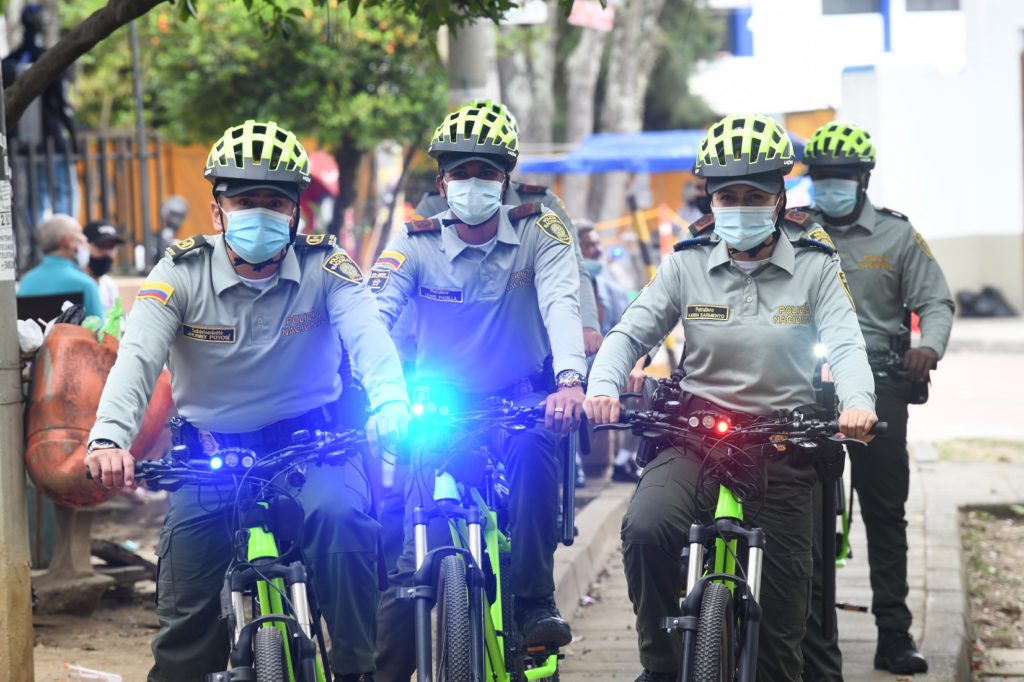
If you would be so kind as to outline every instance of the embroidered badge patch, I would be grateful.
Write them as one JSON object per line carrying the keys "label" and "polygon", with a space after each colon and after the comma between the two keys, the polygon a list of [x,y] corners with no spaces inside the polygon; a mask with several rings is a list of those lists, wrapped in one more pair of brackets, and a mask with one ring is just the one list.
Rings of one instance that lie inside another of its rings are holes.
{"label": "embroidered badge patch", "polygon": [[695,305],[686,305],[685,320],[725,321],[729,319],[730,311],[729,307],[723,306],[695,304]]}
{"label": "embroidered badge patch", "polygon": [[921,249],[924,253],[930,260],[934,260],[933,254],[929,246],[923,237],[918,231],[914,231],[914,238]]}
{"label": "embroidered badge patch", "polygon": [[858,266],[858,269],[891,270],[893,269],[891,258],[887,255],[864,255]]}
{"label": "embroidered badge patch", "polygon": [[835,245],[830,237],[824,228],[820,227],[810,231],[807,235],[808,238],[821,242],[835,249]]}
{"label": "embroidered badge patch", "polygon": [[232,344],[236,342],[236,327],[208,327],[182,324],[182,330],[183,335],[198,341],[213,343],[223,343]]}
{"label": "embroidered badge patch", "polygon": [[367,282],[370,291],[376,294],[381,292],[387,285],[392,271],[386,268],[374,268],[371,272]]}
{"label": "embroidered badge patch", "polygon": [[508,292],[521,287],[531,284],[535,278],[535,271],[531,266],[524,269],[513,273],[511,275],[505,291]]}
{"label": "embroidered badge patch", "polygon": [[572,241],[568,230],[562,221],[556,214],[551,213],[543,215],[537,220],[537,224],[543,232],[556,241],[565,245],[570,245]]}
{"label": "embroidered badge patch", "polygon": [[323,325],[325,320],[324,315],[319,311],[315,310],[304,313],[289,316],[285,318],[284,325],[281,332],[281,336],[289,336],[300,333],[311,331]]}
{"label": "embroidered badge patch", "polygon": [[375,269],[379,266],[386,266],[398,271],[407,259],[405,255],[397,251],[388,250],[382,252],[378,257],[375,263]]}
{"label": "embroidered badge patch", "polygon": [[444,289],[421,286],[419,290],[420,297],[431,300],[450,303],[463,303],[463,294],[462,290],[454,289]]}
{"label": "embroidered badge patch", "polygon": [[848,284],[847,278],[844,271],[840,269],[837,271],[837,275],[840,282],[849,299],[849,300],[854,311],[856,311],[856,307],[855,302]]}
{"label": "embroidered badge patch", "polygon": [[145,282],[137,293],[136,300],[152,299],[157,301],[163,305],[167,304],[174,291],[174,287],[168,283],[164,282]]}
{"label": "embroidered badge patch", "polygon": [[809,324],[810,320],[810,309],[808,304],[796,306],[782,305],[778,306],[776,313],[773,317],[772,322],[777,325],[798,325]]}
{"label": "embroidered badge patch", "polygon": [[343,280],[358,284],[363,282],[363,278],[362,273],[356,264],[346,252],[339,252],[330,256],[323,265],[323,269],[333,275]]}

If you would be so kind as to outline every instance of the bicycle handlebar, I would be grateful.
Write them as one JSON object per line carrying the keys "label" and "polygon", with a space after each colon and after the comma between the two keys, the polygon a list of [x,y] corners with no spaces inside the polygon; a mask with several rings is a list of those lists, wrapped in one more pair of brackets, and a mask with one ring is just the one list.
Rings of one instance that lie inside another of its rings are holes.
{"label": "bicycle handlebar", "polygon": [[[206,458],[190,457],[187,446],[176,446],[162,459],[135,462],[135,480],[147,483],[147,487],[157,490],[164,488],[175,489],[186,483],[214,483],[239,475],[254,475],[277,474],[291,466],[307,461],[316,460],[332,465],[344,463],[365,440],[365,436],[361,431],[351,430],[332,432],[300,430],[293,433],[293,444],[262,456],[249,448],[232,447],[222,448]],[[86,468],[86,479],[93,480],[91,469]]]}

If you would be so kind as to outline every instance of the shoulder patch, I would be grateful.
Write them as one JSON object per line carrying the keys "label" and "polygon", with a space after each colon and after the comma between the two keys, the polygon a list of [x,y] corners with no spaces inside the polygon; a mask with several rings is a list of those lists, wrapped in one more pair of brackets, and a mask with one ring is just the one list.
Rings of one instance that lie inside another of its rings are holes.
{"label": "shoulder patch", "polygon": [[174,291],[174,287],[166,282],[146,280],[140,288],[136,295],[136,301],[148,299],[156,301],[162,305],[167,305]]}
{"label": "shoulder patch", "polygon": [[934,260],[933,254],[929,246],[923,236],[918,232],[915,229],[913,233],[914,238],[921,250],[922,250],[929,260]]}
{"label": "shoulder patch", "polygon": [[710,213],[703,216],[688,227],[689,233],[694,237],[700,236],[714,227],[715,219],[714,214]]}
{"label": "shoulder patch", "polygon": [[676,243],[673,247],[673,252],[678,252],[699,246],[707,245],[712,243],[711,236],[706,235],[696,237],[682,240]]}
{"label": "shoulder patch", "polygon": [[346,281],[356,284],[360,284],[363,280],[363,276],[359,268],[347,253],[343,251],[338,251],[330,256],[324,263],[322,268],[332,275]]}
{"label": "shoulder patch", "polygon": [[204,235],[197,235],[192,237],[179,241],[165,249],[165,254],[169,256],[176,262],[187,253],[206,247],[212,247]]}
{"label": "shoulder patch", "polygon": [[336,242],[334,235],[318,234],[301,234],[296,236],[295,245],[298,248],[315,248],[328,249],[333,247]]}
{"label": "shoulder patch", "polygon": [[852,309],[856,312],[856,305],[844,271],[841,268],[837,270],[837,277],[847,296],[851,304]]}
{"label": "shoulder patch", "polygon": [[834,250],[836,250],[835,244],[825,229],[819,226],[809,231],[806,236],[810,239],[823,243],[829,246]]}
{"label": "shoulder patch", "polygon": [[530,202],[519,205],[510,210],[508,214],[510,219],[514,222],[543,213],[543,205],[539,202]]}
{"label": "shoulder patch", "polygon": [[548,187],[539,185],[525,184],[517,184],[516,191],[521,194],[546,194],[548,191]]}
{"label": "shoulder patch", "polygon": [[423,220],[416,220],[405,223],[407,234],[411,236],[441,231],[441,221],[433,219],[425,219]]}
{"label": "shoulder patch", "polygon": [[789,209],[785,215],[785,219],[802,226],[812,218],[806,211],[795,209]]}
{"label": "shoulder patch", "polygon": [[879,207],[877,210],[885,214],[896,218],[902,220],[909,222],[909,219],[906,215],[892,209],[884,207]]}
{"label": "shoulder patch", "polygon": [[537,226],[547,235],[558,242],[568,246],[572,244],[572,238],[568,230],[561,219],[555,213],[548,213],[541,216],[537,221]]}
{"label": "shoulder patch", "polygon": [[793,244],[798,247],[803,247],[816,248],[830,254],[835,254],[836,250],[833,245],[807,237],[802,237]]}

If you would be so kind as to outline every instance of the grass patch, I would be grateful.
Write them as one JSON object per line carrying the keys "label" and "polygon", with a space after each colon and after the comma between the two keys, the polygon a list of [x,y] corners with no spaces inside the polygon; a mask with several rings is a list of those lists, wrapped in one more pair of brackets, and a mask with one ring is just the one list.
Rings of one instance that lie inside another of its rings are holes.
{"label": "grass patch", "polygon": [[1024,441],[989,439],[951,439],[938,444],[938,458],[943,461],[979,461],[1024,464]]}

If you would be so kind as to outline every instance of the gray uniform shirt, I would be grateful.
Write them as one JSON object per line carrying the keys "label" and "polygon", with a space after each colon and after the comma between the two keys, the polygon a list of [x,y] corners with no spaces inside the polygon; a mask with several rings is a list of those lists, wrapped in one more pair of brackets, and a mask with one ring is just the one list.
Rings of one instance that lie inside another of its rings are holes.
{"label": "gray uniform shirt", "polygon": [[495,241],[489,251],[469,246],[460,239],[454,225],[442,226],[441,220],[454,218],[450,211],[433,220],[410,223],[405,233],[394,235],[369,277],[385,324],[391,328],[408,302],[415,306],[416,371],[418,380],[438,379],[465,393],[491,393],[507,389],[520,379],[542,372],[545,359],[551,354],[555,373],[569,369],[586,373],[579,305],[580,280],[573,262],[572,237],[566,226],[550,211],[517,220],[510,219],[511,206],[503,206]]}
{"label": "gray uniform shirt", "polygon": [[709,244],[688,247],[670,255],[605,340],[592,369],[587,396],[617,396],[635,362],[682,321],[687,342],[682,389],[729,409],[761,415],[814,403],[812,376],[816,362],[812,347],[820,341],[829,347],[829,361],[843,408],[874,409],[873,380],[850,294],[845,285],[837,257],[816,248],[795,246],[789,239],[781,238],[771,257],[749,276],[735,266],[724,243],[712,238]]}
{"label": "gray uniform shirt", "polygon": [[[566,212],[564,202],[547,187],[536,185],[528,185],[515,181],[511,181],[503,202],[514,207],[525,203],[538,202],[559,216],[568,230],[575,236],[573,224]],[[591,329],[600,330],[600,325],[596,300],[592,289],[582,287],[580,293],[580,301],[582,326]],[[446,200],[437,192],[425,193],[415,211],[418,216],[424,218],[434,217],[449,210]],[[580,281],[586,284],[588,275],[578,240],[572,239]]]}
{"label": "gray uniform shirt", "polygon": [[890,348],[890,339],[898,335],[904,316],[904,305],[920,315],[921,346],[931,348],[942,358],[950,336],[955,307],[946,279],[926,242],[904,215],[885,209],[879,209],[866,202],[857,221],[849,227],[839,228],[828,224],[826,215],[815,209],[807,209],[816,220],[825,226],[838,251],[857,305],[857,314],[869,350],[886,350]]}
{"label": "gray uniform shirt", "polygon": [[168,255],[155,266],[140,289],[114,365],[105,385],[90,439],[109,439],[126,448],[136,435],[155,382],[166,361],[171,373],[173,399],[178,412],[199,428],[224,433],[243,433],[301,414],[337,399],[342,391],[338,370],[342,355],[341,341],[350,352],[354,370],[362,376],[372,407],[391,401],[407,402],[407,395],[395,347],[382,324],[373,298],[353,261],[340,249],[318,241],[315,236],[302,238],[289,250],[269,286],[261,292],[243,283],[234,271],[221,235],[205,237],[210,246],[196,246],[173,261]]}

